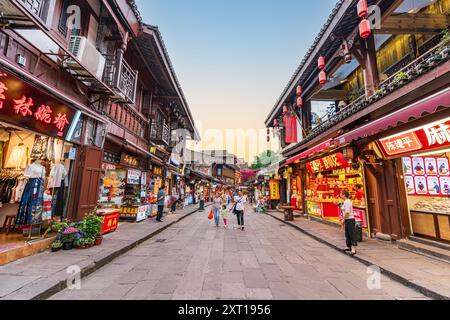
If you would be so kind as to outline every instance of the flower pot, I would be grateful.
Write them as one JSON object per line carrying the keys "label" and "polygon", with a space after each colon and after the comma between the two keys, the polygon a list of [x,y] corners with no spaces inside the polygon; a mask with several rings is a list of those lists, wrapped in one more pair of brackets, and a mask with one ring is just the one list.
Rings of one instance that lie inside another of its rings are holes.
{"label": "flower pot", "polygon": [[95,244],[96,246],[100,246],[102,244],[103,238],[104,237],[97,237],[95,240]]}
{"label": "flower pot", "polygon": [[73,248],[73,242],[65,242],[63,245],[63,250],[67,251],[68,250],[72,250]]}

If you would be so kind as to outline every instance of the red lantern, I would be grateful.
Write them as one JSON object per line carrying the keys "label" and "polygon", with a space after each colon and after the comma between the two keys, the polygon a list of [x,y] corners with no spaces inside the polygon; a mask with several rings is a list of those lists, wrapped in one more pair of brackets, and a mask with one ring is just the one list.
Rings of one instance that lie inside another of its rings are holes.
{"label": "red lantern", "polygon": [[274,127],[278,127],[278,121],[276,118],[274,121]]}
{"label": "red lantern", "polygon": [[323,85],[327,83],[327,75],[325,71],[321,71],[319,75],[319,81],[321,85]]}
{"label": "red lantern", "polygon": [[288,111],[288,108],[285,104],[285,106],[283,106],[283,112],[285,115]]}
{"label": "red lantern", "polygon": [[359,26],[359,30],[361,38],[366,39],[371,35],[371,26],[369,20],[365,19],[363,19],[360,24]]}
{"label": "red lantern", "polygon": [[326,64],[325,63],[325,57],[321,56],[320,56],[318,60],[318,67],[320,70],[324,69]]}
{"label": "red lantern", "polygon": [[302,97],[298,97],[297,101],[297,105],[300,109],[301,107],[302,109],[303,103]]}
{"label": "red lantern", "polygon": [[268,137],[270,134],[270,129],[268,127],[267,132]]}
{"label": "red lantern", "polygon": [[361,18],[365,18],[367,16],[368,12],[368,7],[367,0],[359,0],[358,5],[357,3],[357,8],[358,16]]}
{"label": "red lantern", "polygon": [[267,142],[270,142],[270,136],[267,136]]}
{"label": "red lantern", "polygon": [[297,95],[298,96],[300,97],[302,95],[303,91],[302,90],[302,86],[298,85],[300,86],[297,86],[297,91],[296,89]]}

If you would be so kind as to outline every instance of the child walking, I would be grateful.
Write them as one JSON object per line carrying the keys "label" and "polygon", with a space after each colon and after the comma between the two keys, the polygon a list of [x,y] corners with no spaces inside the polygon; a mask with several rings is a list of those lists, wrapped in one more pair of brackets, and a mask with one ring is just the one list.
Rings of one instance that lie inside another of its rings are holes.
{"label": "child walking", "polygon": [[222,218],[224,223],[224,227],[227,228],[228,226],[229,215],[229,211],[226,204],[225,203],[222,207],[222,209],[220,211],[221,218]]}

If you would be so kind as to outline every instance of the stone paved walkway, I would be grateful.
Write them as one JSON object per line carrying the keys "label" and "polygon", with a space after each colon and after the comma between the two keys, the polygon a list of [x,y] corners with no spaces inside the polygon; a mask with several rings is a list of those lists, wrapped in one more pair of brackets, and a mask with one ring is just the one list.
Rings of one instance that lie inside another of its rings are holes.
{"label": "stone paved walkway", "polygon": [[[437,260],[432,258],[403,250],[394,244],[380,240],[367,240],[359,244],[358,253],[357,257],[371,264],[376,265],[397,275],[412,283],[445,297],[450,297],[450,264],[446,262]],[[304,218],[296,218],[294,222],[288,222],[291,224],[337,248],[341,248],[345,246],[345,237],[343,232],[338,228]],[[276,211],[267,213],[278,219],[284,220],[284,214]]]}
{"label": "stone paved walkway", "polygon": [[40,299],[47,297],[51,291],[59,291],[66,287],[66,280],[71,276],[66,272],[69,266],[79,266],[84,274],[88,274],[93,271],[133,248],[139,243],[145,240],[182,219],[197,210],[198,206],[191,206],[179,211],[175,214],[166,215],[164,223],[157,223],[154,218],[140,223],[121,223],[117,231],[105,236],[102,245],[85,250],[61,251],[53,254],[49,251],[22,259],[0,267],[0,300],[17,300]]}
{"label": "stone paved walkway", "polygon": [[65,290],[50,298],[56,300],[99,299],[182,299],[290,299],[427,299],[419,293],[382,276],[380,290],[368,290],[367,285],[367,267],[355,260],[342,254],[288,226],[266,215],[260,215],[250,212],[246,213],[246,230],[216,228],[207,218],[208,212],[194,214],[171,227],[93,273],[81,281],[81,290]]}

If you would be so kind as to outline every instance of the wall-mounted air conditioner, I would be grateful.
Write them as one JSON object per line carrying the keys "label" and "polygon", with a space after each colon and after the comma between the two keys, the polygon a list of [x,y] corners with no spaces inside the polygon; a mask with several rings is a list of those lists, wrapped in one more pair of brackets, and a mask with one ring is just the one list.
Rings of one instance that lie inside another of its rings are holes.
{"label": "wall-mounted air conditioner", "polygon": [[[106,59],[87,38],[79,36],[71,36],[70,39],[68,49],[78,60],[82,65],[99,79],[102,79],[106,61]],[[70,67],[70,65],[76,62],[68,60],[66,64]]]}

